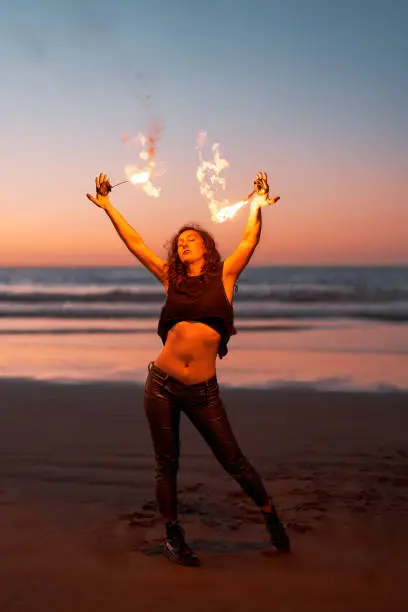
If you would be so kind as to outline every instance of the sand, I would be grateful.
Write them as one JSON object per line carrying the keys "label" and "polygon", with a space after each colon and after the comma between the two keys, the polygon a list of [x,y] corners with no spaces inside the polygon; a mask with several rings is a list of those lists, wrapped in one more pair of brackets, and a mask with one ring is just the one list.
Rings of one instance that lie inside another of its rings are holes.
{"label": "sand", "polygon": [[295,551],[288,557],[271,557],[260,513],[221,468],[187,419],[182,419],[182,452],[179,482],[180,515],[188,540],[202,559],[202,568],[186,568],[172,565],[160,554],[164,530],[154,502],[154,466],[152,448],[142,405],[143,388],[133,383],[58,384],[19,380],[1,380],[0,391],[0,611],[142,611],[146,610],[237,611],[402,611],[408,608],[408,394],[391,392],[317,392],[301,388],[264,391],[221,389],[230,418],[242,449],[262,475],[288,528]]}

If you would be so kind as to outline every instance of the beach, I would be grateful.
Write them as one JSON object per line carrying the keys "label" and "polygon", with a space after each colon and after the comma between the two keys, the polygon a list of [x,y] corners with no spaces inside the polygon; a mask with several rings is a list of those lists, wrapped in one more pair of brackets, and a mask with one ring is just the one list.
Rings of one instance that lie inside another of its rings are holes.
{"label": "beach", "polygon": [[326,391],[303,388],[255,389],[221,388],[221,392],[241,448],[261,474],[287,526],[294,547],[291,556],[271,556],[260,512],[221,468],[188,420],[183,417],[179,485],[179,513],[188,541],[203,560],[201,568],[184,568],[169,563],[161,554],[164,531],[154,500],[154,457],[143,409],[143,385],[129,382],[48,382],[25,379],[0,380],[0,611],[25,610],[211,610],[338,610],[403,611],[408,604],[405,582],[408,569],[408,393],[395,391]]}
{"label": "beach", "polygon": [[155,503],[153,449],[143,407],[143,389],[148,363],[157,357],[162,345],[155,329],[164,298],[162,287],[142,268],[0,268],[0,612],[148,610],[239,611],[406,611],[408,603],[405,584],[408,567],[408,313],[408,268],[249,267],[242,275],[234,302],[238,334],[230,338],[228,355],[216,364],[218,381],[235,434],[245,455],[260,473],[292,538],[293,554],[279,557],[271,555],[262,516],[232,478],[225,473],[188,420],[182,417],[179,487],[179,514],[188,542],[201,558],[201,568],[176,567],[161,555],[165,531]]}

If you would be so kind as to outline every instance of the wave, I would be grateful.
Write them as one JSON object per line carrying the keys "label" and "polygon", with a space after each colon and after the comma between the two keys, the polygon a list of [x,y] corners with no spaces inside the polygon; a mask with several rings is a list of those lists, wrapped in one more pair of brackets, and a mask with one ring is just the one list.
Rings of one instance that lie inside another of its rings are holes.
{"label": "wave", "polygon": [[[373,287],[354,287],[338,285],[333,286],[305,285],[298,286],[258,284],[237,284],[238,289],[234,294],[234,303],[244,301],[290,303],[387,303],[403,301],[408,301],[408,287],[393,287],[389,288]],[[27,287],[23,288],[16,286],[6,288],[3,284],[0,290],[0,303],[20,304],[49,303],[121,303],[125,304],[150,303],[163,303],[165,296],[164,290],[161,286],[141,285],[124,288],[88,287]]]}
{"label": "wave", "polygon": [[[408,319],[408,267],[325,268],[313,267],[296,268],[250,267],[245,270],[237,284],[238,291],[234,292],[234,312],[237,320],[260,319],[274,321],[278,319],[298,320],[313,319],[359,319],[407,323]],[[75,319],[132,320],[158,317],[165,300],[165,289],[144,268],[24,268],[18,269],[0,268],[0,319],[19,318],[71,320]]]}
{"label": "wave", "polygon": [[[358,304],[330,305],[318,304],[308,307],[284,304],[268,304],[245,302],[234,307],[235,321],[260,319],[272,321],[280,319],[294,320],[311,319],[346,319],[369,320],[400,323],[408,323],[408,303],[383,305],[373,304],[362,305]],[[115,305],[107,304],[103,305],[99,304],[86,307],[74,304],[63,305],[59,308],[54,305],[48,305],[41,304],[33,306],[22,305],[18,307],[0,306],[0,320],[17,319],[98,320],[102,321],[113,320],[141,320],[154,317],[159,318],[161,305],[147,303],[135,305],[131,307],[121,304]]]}

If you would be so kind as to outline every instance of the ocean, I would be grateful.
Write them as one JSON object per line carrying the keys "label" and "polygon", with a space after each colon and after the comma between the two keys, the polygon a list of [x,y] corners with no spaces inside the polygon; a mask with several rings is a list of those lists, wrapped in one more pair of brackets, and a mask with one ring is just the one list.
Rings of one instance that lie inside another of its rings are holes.
{"label": "ocean", "polygon": [[[248,266],[239,279],[234,297],[235,322],[238,334],[230,339],[228,356],[217,362],[217,373],[221,383],[231,386],[255,387],[302,386],[330,389],[408,389],[408,267],[260,267]],[[162,345],[156,332],[158,319],[165,296],[163,286],[142,267],[4,268],[0,270],[0,376],[4,378],[34,378],[77,382],[86,380],[145,381],[148,362],[156,357]]]}

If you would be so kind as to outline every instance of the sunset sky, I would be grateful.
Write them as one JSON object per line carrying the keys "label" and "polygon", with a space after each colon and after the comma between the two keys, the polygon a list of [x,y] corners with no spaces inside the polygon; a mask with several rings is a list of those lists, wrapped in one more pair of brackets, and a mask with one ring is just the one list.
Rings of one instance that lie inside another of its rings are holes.
{"label": "sunset sky", "polygon": [[103,170],[116,182],[123,180],[125,163],[137,163],[138,149],[127,148],[120,137],[138,135],[153,121],[165,125],[159,150],[161,198],[151,199],[137,186],[123,185],[112,193],[113,203],[153,249],[164,258],[164,244],[184,222],[195,221],[212,231],[223,257],[239,244],[248,212],[244,207],[233,221],[213,225],[208,208],[198,189],[196,140],[199,130],[207,130],[209,142],[218,141],[231,166],[223,173],[229,184],[225,195],[235,202],[248,193],[258,170],[268,171],[272,192],[281,196],[278,206],[263,211],[263,234],[252,264],[408,264],[408,2],[401,0],[250,0],[144,0],[61,0],[0,0],[1,150],[2,178],[0,236],[0,265],[140,265],[123,245],[105,213],[86,200],[85,193],[94,189],[94,176]]}

